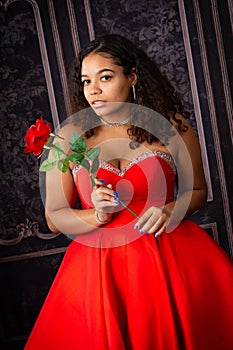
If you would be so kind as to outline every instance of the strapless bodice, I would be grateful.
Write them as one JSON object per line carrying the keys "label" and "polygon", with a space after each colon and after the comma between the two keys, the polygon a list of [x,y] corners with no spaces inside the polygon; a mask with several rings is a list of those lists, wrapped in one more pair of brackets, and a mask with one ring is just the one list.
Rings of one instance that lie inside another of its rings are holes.
{"label": "strapless bodice", "polygon": [[[101,159],[99,168],[97,174],[98,177],[105,180],[105,184],[112,184],[112,188],[119,193],[119,198],[126,204],[134,207],[135,203],[142,202],[161,206],[174,199],[175,165],[171,156],[161,151],[147,151],[138,155],[129,162],[123,170],[117,168],[107,161]],[[83,208],[88,208],[92,207],[91,196],[92,189],[89,176],[86,170],[79,165],[75,165],[73,169],[73,174],[76,186],[80,199]]]}

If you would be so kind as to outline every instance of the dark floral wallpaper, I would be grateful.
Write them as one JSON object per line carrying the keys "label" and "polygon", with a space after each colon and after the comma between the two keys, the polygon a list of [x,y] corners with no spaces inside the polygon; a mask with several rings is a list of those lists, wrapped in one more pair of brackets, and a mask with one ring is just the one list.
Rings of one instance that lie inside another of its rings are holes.
{"label": "dark floral wallpaper", "polygon": [[[10,239],[16,237],[16,226],[27,218],[38,221],[43,225],[43,205],[40,198],[38,183],[38,162],[32,155],[23,155],[24,143],[24,137],[27,129],[33,123],[38,116],[42,114],[48,118],[50,114],[43,67],[42,66],[36,28],[31,8],[24,5],[26,11],[17,13],[17,7],[12,7],[16,11],[4,12],[0,12],[0,34],[1,38],[0,57],[0,78],[1,82],[0,101],[0,111],[1,115],[0,124],[0,159],[1,163],[0,186],[0,214],[1,218],[0,233],[0,238],[5,238]],[[46,229],[44,224],[41,230]]]}

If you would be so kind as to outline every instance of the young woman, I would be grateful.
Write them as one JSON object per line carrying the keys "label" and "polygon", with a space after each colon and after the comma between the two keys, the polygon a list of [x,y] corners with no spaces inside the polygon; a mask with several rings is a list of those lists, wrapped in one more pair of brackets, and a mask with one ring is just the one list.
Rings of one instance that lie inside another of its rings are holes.
{"label": "young woman", "polygon": [[[49,226],[53,231],[73,235],[74,240],[69,246],[59,270],[28,341],[25,349],[88,350],[173,350],[178,349],[197,350],[229,350],[233,348],[233,270],[230,258],[202,229],[186,217],[204,205],[207,193],[201,159],[200,148],[195,132],[185,118],[182,106],[170,84],[146,54],[125,38],[117,35],[107,35],[91,42],[81,51],[75,67],[73,85],[74,91],[73,100],[77,114],[60,131],[65,149],[69,148],[69,137],[75,131],[85,139],[87,148],[100,147],[100,162],[94,187],[92,187],[87,171],[80,165],[70,164],[70,170],[63,175],[57,168],[46,174],[46,215]],[[82,207],[77,208],[78,197]]]}

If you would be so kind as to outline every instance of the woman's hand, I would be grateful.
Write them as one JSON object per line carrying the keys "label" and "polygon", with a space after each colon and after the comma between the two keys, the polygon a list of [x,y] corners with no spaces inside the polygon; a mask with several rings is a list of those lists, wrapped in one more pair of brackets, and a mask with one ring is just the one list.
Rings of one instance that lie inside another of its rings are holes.
{"label": "woman's hand", "polygon": [[93,187],[93,191],[91,195],[92,202],[95,208],[98,213],[98,216],[101,221],[107,221],[109,218],[111,214],[110,213],[114,212],[114,207],[116,207],[119,203],[118,193],[116,191],[112,190],[112,184],[104,185],[104,180],[100,180],[96,179],[95,182],[97,184]]}
{"label": "woman's hand", "polygon": [[152,206],[140,217],[134,228],[140,230],[140,233],[144,233],[148,234],[155,233],[156,238],[164,232],[168,223],[170,218],[170,214],[166,211],[165,210],[158,207]]}

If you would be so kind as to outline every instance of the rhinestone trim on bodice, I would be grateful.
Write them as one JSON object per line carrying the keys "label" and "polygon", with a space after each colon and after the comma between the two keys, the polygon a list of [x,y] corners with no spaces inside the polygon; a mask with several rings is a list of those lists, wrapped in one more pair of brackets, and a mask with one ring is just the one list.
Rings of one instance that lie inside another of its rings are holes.
{"label": "rhinestone trim on bodice", "polygon": [[[170,166],[175,174],[176,174],[176,169],[174,161],[172,157],[168,154],[164,152],[156,150],[149,150],[138,155],[129,162],[126,167],[122,170],[119,169],[115,167],[110,163],[102,159],[100,159],[100,165],[99,167],[103,169],[108,170],[116,174],[121,177],[134,165],[142,161],[147,158],[155,156],[157,156],[161,158],[167,162]],[[75,178],[79,170],[81,170],[82,166],[78,164],[75,164],[72,170],[73,177]]]}

